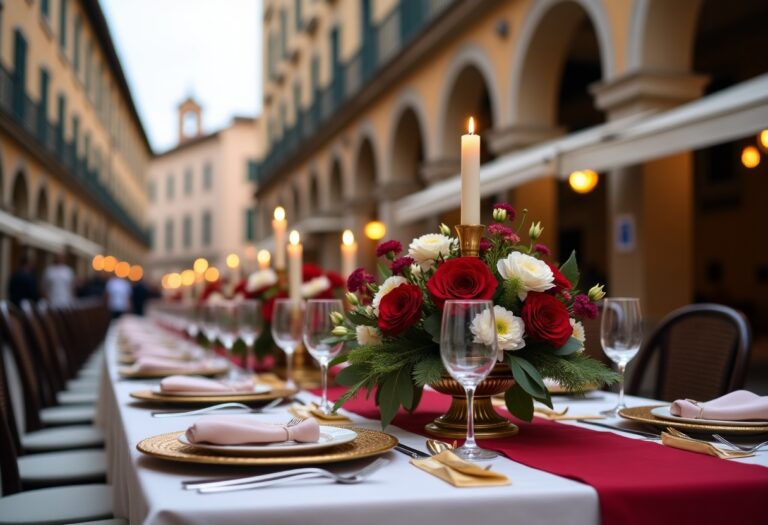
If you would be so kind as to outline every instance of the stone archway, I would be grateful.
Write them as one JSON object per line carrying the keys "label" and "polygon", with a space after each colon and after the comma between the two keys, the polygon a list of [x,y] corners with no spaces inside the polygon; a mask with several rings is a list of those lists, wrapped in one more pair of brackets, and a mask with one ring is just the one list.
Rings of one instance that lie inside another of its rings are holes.
{"label": "stone archway", "polygon": [[30,204],[29,188],[26,176],[23,171],[18,171],[11,188],[11,209],[16,216],[26,219],[29,217],[31,209]]}
{"label": "stone archway", "polygon": [[50,218],[48,200],[48,193],[45,185],[41,185],[38,191],[35,210],[36,208],[35,215],[38,221],[49,222]]}

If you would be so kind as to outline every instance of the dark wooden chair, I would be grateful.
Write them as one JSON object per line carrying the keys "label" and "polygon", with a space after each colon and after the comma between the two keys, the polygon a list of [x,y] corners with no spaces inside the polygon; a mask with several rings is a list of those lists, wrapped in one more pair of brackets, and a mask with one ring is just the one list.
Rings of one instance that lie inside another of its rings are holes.
{"label": "dark wooden chair", "polygon": [[636,359],[636,364],[626,392],[637,395],[645,378],[651,373],[654,380],[654,387],[651,394],[654,398],[667,401],[688,398],[706,401],[743,387],[751,349],[751,331],[748,321],[741,313],[727,306],[716,304],[694,304],[677,309],[665,318],[646,341]]}

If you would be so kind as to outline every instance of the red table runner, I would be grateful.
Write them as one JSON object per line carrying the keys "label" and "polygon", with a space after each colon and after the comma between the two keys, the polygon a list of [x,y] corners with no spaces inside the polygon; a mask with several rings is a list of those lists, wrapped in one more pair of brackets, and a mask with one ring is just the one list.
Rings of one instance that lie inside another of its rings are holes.
{"label": "red table runner", "polygon": [[[511,438],[480,440],[481,446],[498,451],[507,457],[524,465],[592,485],[598,493],[603,525],[647,525],[653,523],[687,524],[768,524],[768,468],[721,459],[662,446],[658,444],[548,421],[537,418],[535,423],[516,422],[520,428],[520,434]],[[418,408],[412,415],[400,410],[392,424],[408,431],[425,436],[424,425],[447,410],[451,400],[448,396],[426,391]],[[361,397],[346,402],[345,409],[370,419],[379,419],[379,411],[372,401]],[[329,391],[330,399],[338,399],[346,389],[338,387]]]}

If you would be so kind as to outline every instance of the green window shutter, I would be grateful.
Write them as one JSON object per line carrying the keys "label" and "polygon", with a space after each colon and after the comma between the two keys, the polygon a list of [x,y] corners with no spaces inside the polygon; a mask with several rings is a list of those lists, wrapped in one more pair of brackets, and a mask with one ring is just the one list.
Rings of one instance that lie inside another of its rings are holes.
{"label": "green window shutter", "polygon": [[192,193],[193,179],[193,174],[191,169],[186,169],[184,177],[184,190],[186,195],[190,195]]}
{"label": "green window shutter", "polygon": [[67,32],[67,8],[68,0],[60,0],[60,12],[59,35],[59,40],[61,48],[66,48]]}
{"label": "green window shutter", "polygon": [[174,242],[173,241],[173,222],[171,219],[167,219],[165,227],[165,245],[166,251],[172,251]]}
{"label": "green window shutter", "polygon": [[257,179],[257,163],[252,159],[247,160],[247,182],[255,183]]}
{"label": "green window shutter", "polygon": [[211,242],[212,224],[212,220],[211,215],[209,211],[204,211],[202,218],[202,240],[203,246],[209,246]]}
{"label": "green window shutter", "polygon": [[174,178],[172,174],[169,174],[167,178],[166,185],[166,199],[170,201],[174,198]]}
{"label": "green window shutter", "polygon": [[183,230],[183,238],[184,248],[190,248],[192,243],[192,220],[190,216],[184,217]]}
{"label": "green window shutter", "polygon": [[41,13],[44,17],[49,18],[50,12],[50,0],[40,0],[40,9]]}
{"label": "green window shutter", "polygon": [[300,31],[302,27],[302,0],[294,0],[294,4],[295,26],[296,32]]}
{"label": "green window shutter", "polygon": [[74,48],[73,53],[73,67],[76,74],[79,74],[80,70],[80,54],[81,28],[82,23],[80,17],[76,16],[74,23],[74,31],[73,44]]}
{"label": "green window shutter", "polygon": [[244,227],[245,235],[245,241],[255,241],[255,210],[251,208],[245,210],[245,229]]}

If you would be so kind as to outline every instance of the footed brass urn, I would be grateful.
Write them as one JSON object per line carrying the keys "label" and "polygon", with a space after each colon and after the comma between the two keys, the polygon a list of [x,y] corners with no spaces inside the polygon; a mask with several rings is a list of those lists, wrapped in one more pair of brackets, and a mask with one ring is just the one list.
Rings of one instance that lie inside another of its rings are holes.
{"label": "footed brass urn", "polygon": [[[503,363],[497,363],[495,367],[483,381],[478,384],[475,394],[474,401],[475,437],[479,439],[505,437],[515,435],[519,431],[518,427],[495,411],[492,404],[492,396],[503,393],[514,385],[515,381],[508,366]],[[441,379],[429,386],[441,393],[451,395],[453,399],[448,411],[424,427],[429,434],[444,438],[465,438],[467,430],[467,405],[464,387],[451,377],[447,372],[443,372]]]}

